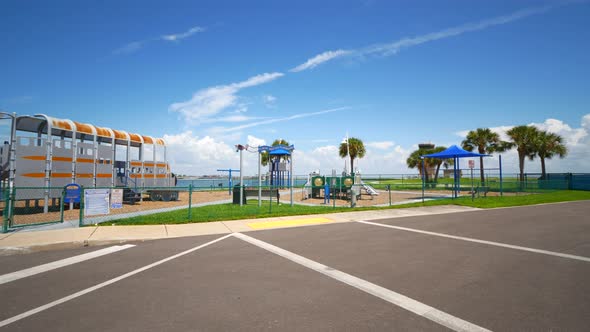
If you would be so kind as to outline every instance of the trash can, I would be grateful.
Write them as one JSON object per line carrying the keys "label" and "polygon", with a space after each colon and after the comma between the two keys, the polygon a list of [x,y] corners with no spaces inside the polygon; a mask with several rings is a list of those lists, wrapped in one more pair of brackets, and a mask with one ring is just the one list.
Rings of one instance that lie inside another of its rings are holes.
{"label": "trash can", "polygon": [[[233,204],[240,204],[240,185],[238,184],[233,187],[233,201],[232,199]],[[245,192],[243,195],[242,203],[245,204],[247,203]]]}

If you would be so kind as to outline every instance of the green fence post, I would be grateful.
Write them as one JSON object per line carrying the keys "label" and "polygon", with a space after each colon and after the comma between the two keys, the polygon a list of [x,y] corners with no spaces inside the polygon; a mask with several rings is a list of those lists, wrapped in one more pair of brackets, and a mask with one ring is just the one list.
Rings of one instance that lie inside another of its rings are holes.
{"label": "green fence post", "polygon": [[188,220],[191,221],[192,219],[192,184],[189,184],[189,201],[188,216]]}
{"label": "green fence post", "polygon": [[15,201],[17,188],[13,186],[11,194],[10,195],[9,200],[8,219],[8,226],[9,228],[13,226],[14,220],[15,210],[14,212],[15,206]]}
{"label": "green fence post", "polygon": [[332,187],[330,194],[332,196],[333,206],[334,210],[336,207],[336,198],[335,187]]}
{"label": "green fence post", "polygon": [[79,227],[82,227],[84,224],[84,201],[85,197],[84,196],[84,191],[83,186],[81,186],[80,199],[80,206],[79,211],[80,209],[79,216]]}
{"label": "green fence post", "polygon": [[65,194],[65,190],[62,190],[62,193],[60,201],[60,222],[63,223],[64,221],[64,212]]}
{"label": "green fence post", "polygon": [[388,183],[387,187],[389,198],[389,206],[393,205],[392,204],[391,197],[391,185],[389,184]]}
{"label": "green fence post", "polygon": [[10,190],[6,190],[4,199],[5,205],[3,212],[3,220],[2,233],[7,233],[8,231],[8,212],[10,204],[9,200],[10,196]]}

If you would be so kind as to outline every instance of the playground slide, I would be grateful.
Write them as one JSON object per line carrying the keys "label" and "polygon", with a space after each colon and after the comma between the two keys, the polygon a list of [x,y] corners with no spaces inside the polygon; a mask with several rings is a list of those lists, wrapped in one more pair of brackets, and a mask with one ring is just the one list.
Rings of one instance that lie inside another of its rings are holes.
{"label": "playground slide", "polygon": [[361,186],[369,195],[374,196],[379,195],[379,194],[374,188],[367,184],[361,181]]}

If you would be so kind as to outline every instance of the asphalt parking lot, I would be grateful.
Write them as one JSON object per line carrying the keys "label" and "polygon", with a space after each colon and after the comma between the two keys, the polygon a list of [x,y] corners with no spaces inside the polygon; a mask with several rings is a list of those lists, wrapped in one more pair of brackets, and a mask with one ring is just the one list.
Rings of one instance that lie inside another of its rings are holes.
{"label": "asphalt parking lot", "polygon": [[[131,246],[105,246],[0,257],[0,329],[16,331],[75,331],[298,330],[388,330],[436,331],[445,330],[486,330],[585,331],[590,313],[590,211],[588,202],[569,203],[379,220],[370,222],[328,223],[323,225],[139,242]],[[93,253],[98,257],[71,262],[71,258]],[[41,266],[66,259],[61,267]]]}

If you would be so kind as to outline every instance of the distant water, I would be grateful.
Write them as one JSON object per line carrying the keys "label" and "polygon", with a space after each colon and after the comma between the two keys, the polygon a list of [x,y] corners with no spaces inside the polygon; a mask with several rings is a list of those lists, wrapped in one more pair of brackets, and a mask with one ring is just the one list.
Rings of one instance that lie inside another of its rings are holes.
{"label": "distant water", "polygon": [[[229,185],[227,177],[226,179],[179,179],[177,183],[177,187],[187,187],[191,185],[195,188],[228,188]],[[258,179],[252,179],[244,179],[244,184],[247,186],[258,186]],[[303,186],[306,182],[306,178],[296,178],[294,182],[294,186],[297,187]],[[232,186],[239,184],[239,179],[232,179]],[[262,186],[269,186],[269,181],[262,181]]]}

